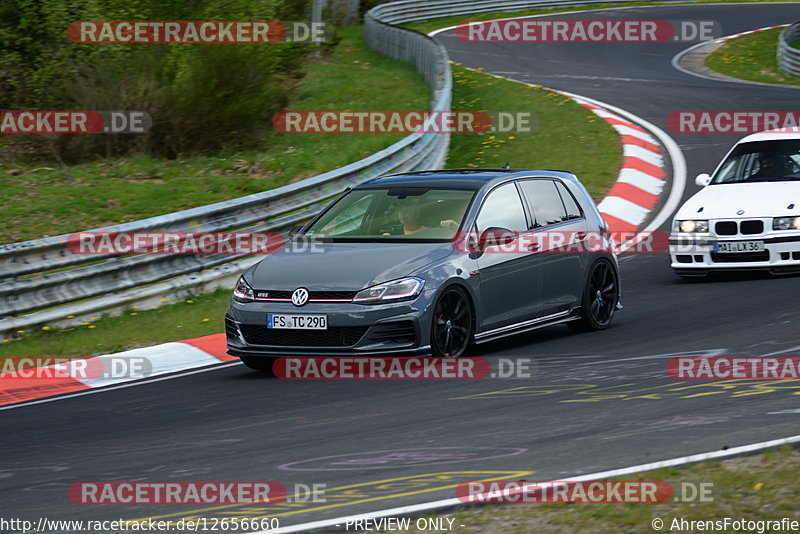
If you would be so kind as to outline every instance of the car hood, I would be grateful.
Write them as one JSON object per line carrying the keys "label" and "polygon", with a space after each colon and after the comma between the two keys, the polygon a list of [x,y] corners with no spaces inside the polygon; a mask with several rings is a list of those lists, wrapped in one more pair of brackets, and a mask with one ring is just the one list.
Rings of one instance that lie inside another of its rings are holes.
{"label": "car hood", "polygon": [[[796,215],[800,208],[800,181],[792,182],[759,182],[736,184],[721,184],[707,186],[686,201],[676,215],[676,219],[709,219],[732,218],[760,218]],[[794,204],[792,210],[787,207]]]}
{"label": "car hood", "polygon": [[304,286],[310,290],[353,291],[413,274],[424,267],[453,253],[453,244],[448,243],[337,243],[315,244],[315,251],[291,252],[282,252],[269,255],[252,270],[247,279],[251,286],[256,289],[291,290]]}

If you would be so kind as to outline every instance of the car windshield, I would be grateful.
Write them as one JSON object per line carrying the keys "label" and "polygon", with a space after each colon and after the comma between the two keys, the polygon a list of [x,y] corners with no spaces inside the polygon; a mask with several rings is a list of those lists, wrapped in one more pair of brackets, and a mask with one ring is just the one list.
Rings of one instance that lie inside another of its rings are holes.
{"label": "car windshield", "polygon": [[738,145],[724,162],[715,176],[711,184],[746,182],[785,181],[800,180],[800,140],[781,140],[779,141],[764,141],[745,143]]}
{"label": "car windshield", "polygon": [[345,195],[306,230],[305,235],[340,241],[380,241],[409,240],[444,241],[452,239],[462,224],[466,211],[475,193],[473,190],[421,188],[417,187],[388,187],[380,188],[356,189]]}

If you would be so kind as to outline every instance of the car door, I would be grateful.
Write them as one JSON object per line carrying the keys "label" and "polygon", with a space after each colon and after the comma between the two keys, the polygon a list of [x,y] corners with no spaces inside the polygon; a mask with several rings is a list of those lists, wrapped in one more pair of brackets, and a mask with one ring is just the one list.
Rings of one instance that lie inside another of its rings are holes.
{"label": "car door", "polygon": [[547,178],[520,180],[520,187],[535,221],[535,231],[543,237],[539,241],[543,244],[539,251],[543,282],[542,301],[542,315],[550,315],[568,311],[573,307],[579,305],[585,279],[584,275],[588,259],[583,243],[588,235],[588,223],[578,203],[561,181]]}
{"label": "car door", "polygon": [[520,249],[524,233],[529,230],[529,223],[520,194],[514,182],[499,185],[487,195],[476,217],[475,230],[478,236],[488,228],[502,228],[521,234],[510,244],[487,247],[477,259],[480,275],[481,322],[478,326],[478,330],[483,332],[538,317],[540,310],[542,276],[540,270],[536,266],[538,255]]}

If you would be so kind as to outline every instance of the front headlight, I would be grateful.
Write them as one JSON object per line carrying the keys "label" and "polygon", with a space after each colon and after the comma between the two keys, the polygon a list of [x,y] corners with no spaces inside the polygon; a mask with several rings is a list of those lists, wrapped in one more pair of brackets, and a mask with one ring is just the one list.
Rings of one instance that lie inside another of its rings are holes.
{"label": "front headlight", "polygon": [[800,217],[782,217],[778,218],[773,218],[773,230],[800,230]]}
{"label": "front headlight", "polygon": [[673,224],[673,232],[694,233],[707,233],[709,228],[708,220],[675,220]]}
{"label": "front headlight", "polygon": [[253,290],[245,281],[243,276],[240,276],[235,287],[233,295],[234,300],[241,302],[253,302],[255,299]]}
{"label": "front headlight", "polygon": [[425,282],[419,278],[409,277],[388,282],[367,288],[358,292],[352,302],[366,304],[411,299],[418,296]]}

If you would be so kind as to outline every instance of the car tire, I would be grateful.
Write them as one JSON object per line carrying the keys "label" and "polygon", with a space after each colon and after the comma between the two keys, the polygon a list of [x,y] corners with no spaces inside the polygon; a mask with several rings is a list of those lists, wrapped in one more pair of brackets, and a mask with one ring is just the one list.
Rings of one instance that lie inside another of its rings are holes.
{"label": "car tire", "polygon": [[585,285],[581,301],[581,312],[578,319],[567,323],[569,327],[578,332],[587,332],[604,330],[611,324],[619,301],[619,280],[618,273],[610,261],[606,259],[600,259],[591,266]]}
{"label": "car tire", "polygon": [[439,297],[434,306],[430,337],[432,355],[439,357],[459,357],[464,355],[474,341],[474,315],[470,301],[465,291],[457,286],[449,286]]}
{"label": "car tire", "polygon": [[268,374],[271,376],[273,375],[273,365],[276,359],[275,357],[247,356],[241,356],[240,359],[244,365],[253,370]]}

